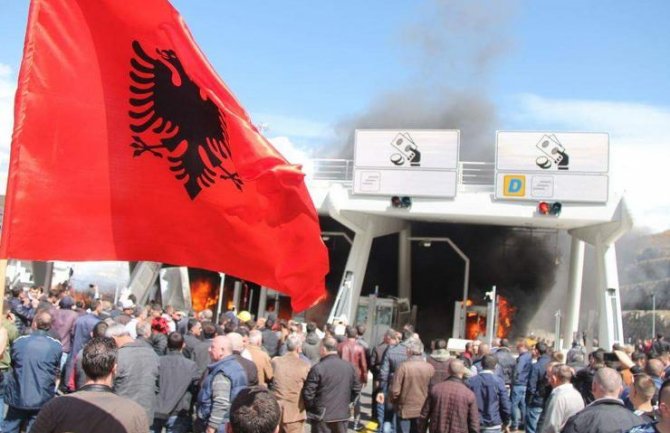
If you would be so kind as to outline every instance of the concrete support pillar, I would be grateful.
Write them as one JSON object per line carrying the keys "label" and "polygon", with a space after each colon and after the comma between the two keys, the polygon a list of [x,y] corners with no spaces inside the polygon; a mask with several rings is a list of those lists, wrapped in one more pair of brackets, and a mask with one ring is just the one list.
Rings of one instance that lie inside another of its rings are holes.
{"label": "concrete support pillar", "polygon": [[609,245],[605,245],[601,243],[596,243],[596,253],[599,299],[599,345],[606,350],[611,350],[613,343],[624,343],[620,297],[615,248],[613,244]]}
{"label": "concrete support pillar", "polygon": [[242,284],[240,281],[236,281],[234,284],[233,301],[233,306],[235,310],[235,312],[239,312],[240,308],[240,302],[241,296]]}
{"label": "concrete support pillar", "polygon": [[571,242],[567,302],[565,310],[566,314],[563,329],[563,348],[566,349],[570,348],[574,337],[579,330],[579,324],[582,289],[584,259],[585,243],[572,235]]}
{"label": "concrete support pillar", "polygon": [[341,311],[336,316],[343,314],[347,317],[349,323],[353,323],[356,319],[355,315],[358,301],[361,292],[372,244],[374,238],[372,230],[367,230],[355,235],[352,247],[349,254],[345,268],[342,284],[344,284],[347,277],[347,272],[351,272],[350,277],[350,288],[343,293],[344,296]]}
{"label": "concrete support pillar", "polygon": [[265,287],[263,285],[260,289],[260,293],[258,310],[257,314],[256,319],[260,318],[265,317],[267,301],[267,290],[269,290]]}
{"label": "concrete support pillar", "polygon": [[411,226],[408,226],[407,228],[399,232],[399,246],[398,269],[398,298],[407,298],[412,306],[411,269]]}

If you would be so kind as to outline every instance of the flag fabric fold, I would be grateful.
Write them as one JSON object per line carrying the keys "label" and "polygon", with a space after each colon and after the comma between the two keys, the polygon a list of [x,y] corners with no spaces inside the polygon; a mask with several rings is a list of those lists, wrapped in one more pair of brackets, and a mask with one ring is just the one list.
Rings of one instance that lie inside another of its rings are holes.
{"label": "flag fabric fold", "polygon": [[0,252],[1,257],[38,260],[151,260],[224,272],[289,294],[294,310],[304,310],[325,295],[325,276],[328,271],[327,251],[321,239],[318,218],[299,167],[289,164],[254,127],[247,113],[216,73],[195,43],[180,15],[166,0],[32,0],[15,105],[15,122]]}

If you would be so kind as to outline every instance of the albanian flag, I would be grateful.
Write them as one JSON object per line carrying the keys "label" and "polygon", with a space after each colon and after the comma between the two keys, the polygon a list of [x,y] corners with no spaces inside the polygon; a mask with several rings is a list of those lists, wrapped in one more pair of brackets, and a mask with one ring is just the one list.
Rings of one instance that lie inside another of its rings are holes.
{"label": "albanian flag", "polygon": [[299,167],[290,165],[257,131],[244,109],[217,75],[194,42],[179,13],[165,0],[32,0],[15,105],[15,121],[0,256],[21,259],[44,260],[148,260],[202,268],[228,273],[278,290],[291,296],[293,309],[301,311],[325,295],[324,285],[328,266],[327,251],[321,239],[318,218]]}

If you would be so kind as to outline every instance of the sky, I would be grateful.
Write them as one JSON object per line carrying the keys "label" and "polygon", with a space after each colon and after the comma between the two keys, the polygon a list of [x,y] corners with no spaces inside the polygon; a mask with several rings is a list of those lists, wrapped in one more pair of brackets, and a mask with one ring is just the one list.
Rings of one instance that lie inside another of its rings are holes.
{"label": "sky", "polygon": [[[613,0],[607,2],[571,0],[548,2],[525,0],[469,0],[361,1],[315,2],[287,0],[281,2],[201,0],[173,0],[174,6],[180,11],[210,62],[268,136],[289,160],[346,155],[352,127],[407,127],[412,126],[462,128],[461,156],[474,160],[493,160],[496,130],[562,131],[593,131],[610,133],[612,187],[625,192],[637,226],[657,232],[670,229],[670,195],[663,188],[670,183],[670,150],[666,130],[670,122],[670,25],[670,2],[659,0],[636,2]],[[0,0],[0,189],[4,189],[11,136],[13,98],[21,56],[29,0]]]}

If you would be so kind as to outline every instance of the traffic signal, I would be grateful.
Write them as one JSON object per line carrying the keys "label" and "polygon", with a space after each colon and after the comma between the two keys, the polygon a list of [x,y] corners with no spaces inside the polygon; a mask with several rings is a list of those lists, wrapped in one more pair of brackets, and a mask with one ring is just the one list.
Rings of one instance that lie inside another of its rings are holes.
{"label": "traffic signal", "polygon": [[555,202],[551,204],[543,201],[538,204],[537,212],[542,215],[546,215],[559,216],[562,210],[562,204],[559,202]]}
{"label": "traffic signal", "polygon": [[391,199],[391,206],[395,208],[410,208],[412,205],[412,201],[410,197],[405,196],[401,197],[397,196],[393,196]]}

